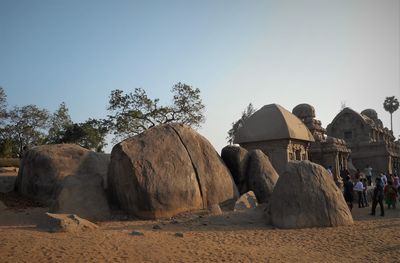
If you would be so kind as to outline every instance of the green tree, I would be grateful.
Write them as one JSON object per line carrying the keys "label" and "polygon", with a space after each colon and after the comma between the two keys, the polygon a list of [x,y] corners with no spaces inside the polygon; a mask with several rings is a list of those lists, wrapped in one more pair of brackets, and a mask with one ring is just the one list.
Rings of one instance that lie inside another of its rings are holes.
{"label": "green tree", "polygon": [[56,143],[60,143],[68,127],[72,125],[73,123],[69,114],[69,111],[64,101],[59,106],[59,108],[51,115],[49,123],[50,127],[48,133],[47,139],[47,143],[53,144]]}
{"label": "green tree", "polygon": [[102,120],[90,119],[82,123],[76,123],[68,125],[60,140],[61,143],[74,143],[93,151],[102,152],[104,147],[106,146],[106,136],[108,132],[107,125]]}
{"label": "green tree", "polygon": [[240,119],[235,122],[232,123],[232,127],[228,132],[227,140],[229,144],[232,144],[234,142],[236,134],[240,127],[242,127],[243,124],[245,120],[253,114],[256,110],[253,106],[252,103],[249,103],[245,110],[242,113],[242,115]]}
{"label": "green tree", "polygon": [[140,88],[135,89],[133,93],[124,94],[123,90],[113,90],[110,96],[108,110],[111,114],[107,116],[110,130],[112,130],[117,139],[124,139],[139,134],[148,129],[157,125],[174,122],[185,124],[195,128],[200,127],[201,123],[206,119],[203,114],[204,108],[200,95],[200,89],[181,83],[177,83],[172,87],[171,91],[173,95],[172,105],[168,106],[159,106],[159,99],[153,99],[149,98],[144,90]]}
{"label": "green tree", "polygon": [[392,118],[392,114],[399,108],[399,102],[397,98],[394,97],[396,96],[392,96],[390,97],[386,97],[386,98],[383,104],[384,109],[390,113],[391,127],[391,131],[393,132]]}
{"label": "green tree", "polygon": [[46,137],[46,133],[48,126],[49,113],[47,110],[38,108],[36,105],[27,105],[22,107],[16,107],[8,113],[8,118],[7,123],[3,129],[3,139],[7,139],[13,142],[14,146],[14,151],[18,156],[22,155],[24,146],[40,145],[44,142]]}

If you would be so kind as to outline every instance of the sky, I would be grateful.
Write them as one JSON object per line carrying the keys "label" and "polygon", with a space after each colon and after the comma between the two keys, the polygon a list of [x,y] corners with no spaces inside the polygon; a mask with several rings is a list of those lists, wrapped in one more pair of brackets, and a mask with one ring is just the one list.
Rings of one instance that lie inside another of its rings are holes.
{"label": "sky", "polygon": [[[290,111],[299,103],[309,103],[315,107],[317,117],[325,128],[339,112],[343,104],[359,112],[368,108],[374,108],[385,125],[390,128],[390,115],[383,110],[383,102],[386,96],[395,96],[400,99],[400,0],[308,0],[242,1],[238,0],[180,1],[42,0],[0,0],[0,84],[7,94],[9,107],[34,104],[54,112],[62,101],[66,103],[73,121],[82,122],[89,118],[104,118],[111,90],[120,89],[130,93],[136,88],[144,88],[151,98],[159,98],[163,104],[171,104],[171,87],[178,82],[183,82],[201,90],[201,96],[206,107],[206,121],[198,131],[210,141],[218,152],[227,144],[226,137],[233,121],[237,120],[250,101],[257,108],[275,102]],[[394,134],[400,136],[400,109],[393,114]],[[105,149],[110,152],[112,143]]]}

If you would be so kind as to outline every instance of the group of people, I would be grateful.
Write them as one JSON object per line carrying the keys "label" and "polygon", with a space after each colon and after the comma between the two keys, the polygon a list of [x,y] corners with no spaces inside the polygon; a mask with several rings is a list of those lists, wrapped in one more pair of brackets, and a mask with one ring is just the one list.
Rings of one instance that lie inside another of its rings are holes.
{"label": "group of people", "polygon": [[[375,215],[375,211],[378,204],[379,204],[381,212],[380,216],[384,216],[384,201],[387,205],[387,209],[395,209],[396,207],[397,199],[400,194],[400,182],[398,174],[393,174],[395,175],[381,173],[376,179],[374,188],[372,194],[372,206],[371,215]],[[358,168],[357,171],[352,178],[349,173],[343,172],[344,190],[344,197],[351,211],[352,207],[353,209],[354,192],[357,193],[358,199],[358,208],[369,207],[367,195],[368,186],[372,186],[372,167],[367,166],[363,174]]]}

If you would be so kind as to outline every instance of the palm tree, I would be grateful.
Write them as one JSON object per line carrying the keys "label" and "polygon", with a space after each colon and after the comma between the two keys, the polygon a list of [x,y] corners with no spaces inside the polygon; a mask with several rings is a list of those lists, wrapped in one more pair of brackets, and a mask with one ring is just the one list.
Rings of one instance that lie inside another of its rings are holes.
{"label": "palm tree", "polygon": [[392,116],[393,112],[395,112],[399,107],[399,102],[397,98],[394,97],[396,96],[392,96],[390,97],[386,97],[386,98],[383,104],[385,111],[388,111],[390,113],[391,121],[391,130],[393,133],[392,122]]}

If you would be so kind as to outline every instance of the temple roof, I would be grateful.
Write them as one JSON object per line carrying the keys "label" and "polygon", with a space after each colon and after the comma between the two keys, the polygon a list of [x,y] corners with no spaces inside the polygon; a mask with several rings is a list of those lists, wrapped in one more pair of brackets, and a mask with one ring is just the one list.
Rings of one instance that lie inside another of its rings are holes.
{"label": "temple roof", "polygon": [[235,137],[234,143],[244,143],[264,141],[286,139],[294,139],[306,141],[314,141],[313,136],[301,120],[278,104],[269,104],[261,108],[244,121],[243,125],[239,129]]}

